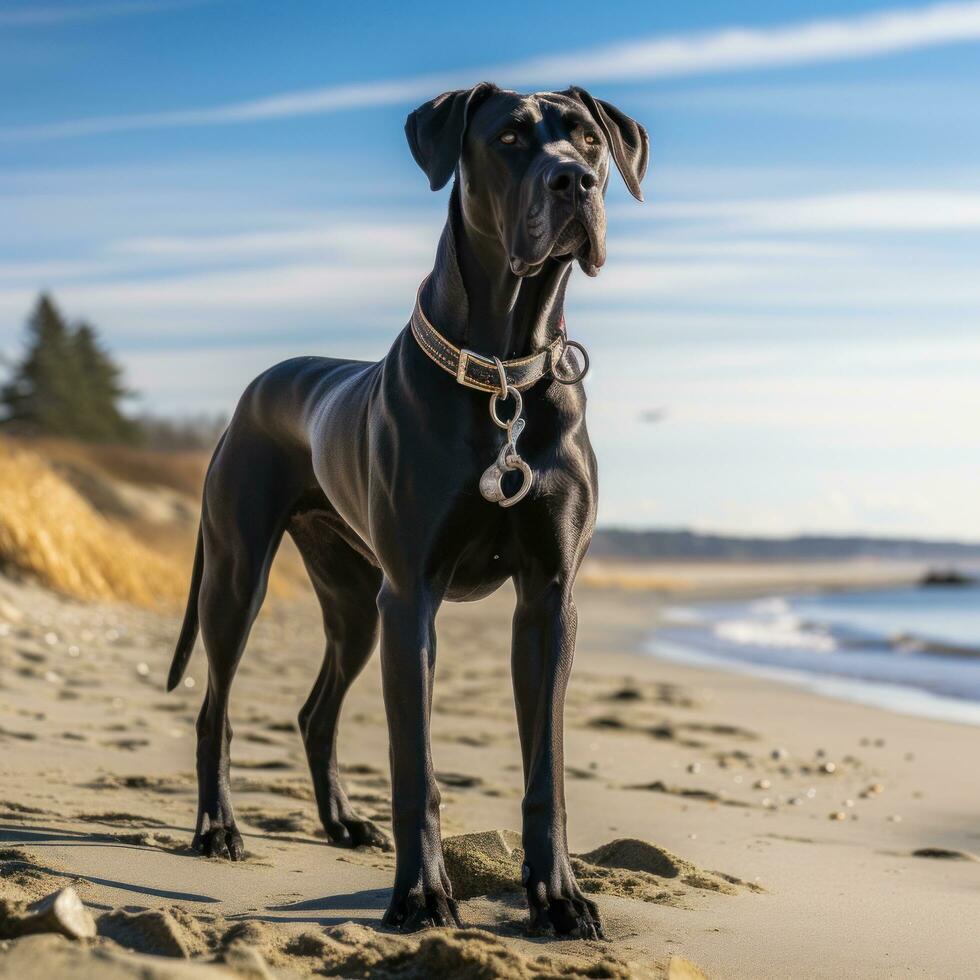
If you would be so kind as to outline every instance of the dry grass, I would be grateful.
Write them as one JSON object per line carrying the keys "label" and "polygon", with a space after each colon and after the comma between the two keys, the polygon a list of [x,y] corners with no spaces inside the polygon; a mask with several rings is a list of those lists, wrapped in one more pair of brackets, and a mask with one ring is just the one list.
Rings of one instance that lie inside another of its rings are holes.
{"label": "dry grass", "polygon": [[0,571],[27,576],[52,589],[77,598],[92,600],[121,600],[147,606],[173,605],[184,599],[190,570],[181,562],[149,549],[126,530],[103,517],[37,454],[7,440],[0,440]]}
{"label": "dry grass", "polygon": [[[29,577],[52,589],[82,600],[116,600],[147,606],[167,607],[182,604],[187,595],[197,530],[197,510],[208,457],[206,453],[163,452],[48,438],[32,440],[0,438],[0,572]],[[145,496],[143,504],[152,504],[155,491],[175,492],[187,501],[184,516],[163,522],[142,519],[138,505],[128,515],[116,507],[115,495],[124,486],[139,487]],[[269,586],[270,597],[289,600],[309,587],[306,572],[294,544],[286,537],[274,565]]]}
{"label": "dry grass", "polygon": [[108,444],[87,443],[64,439],[45,437],[15,441],[18,445],[35,452],[55,463],[94,468],[115,479],[139,486],[162,486],[199,500],[210,453],[206,451],[163,451]]}

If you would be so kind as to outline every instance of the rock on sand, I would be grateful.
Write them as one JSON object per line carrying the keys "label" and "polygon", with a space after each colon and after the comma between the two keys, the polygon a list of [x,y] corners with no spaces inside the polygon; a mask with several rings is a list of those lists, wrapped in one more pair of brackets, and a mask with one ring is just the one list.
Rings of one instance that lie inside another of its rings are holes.
{"label": "rock on sand", "polygon": [[93,918],[83,904],[75,891],[71,887],[61,889],[28,906],[23,903],[0,900],[0,938],[7,939],[41,933],[57,933],[69,939],[86,939],[96,936],[96,926]]}

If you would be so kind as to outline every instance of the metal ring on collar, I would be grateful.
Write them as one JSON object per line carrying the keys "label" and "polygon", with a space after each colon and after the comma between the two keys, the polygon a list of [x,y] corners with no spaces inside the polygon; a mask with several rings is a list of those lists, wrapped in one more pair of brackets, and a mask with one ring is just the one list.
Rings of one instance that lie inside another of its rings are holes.
{"label": "metal ring on collar", "polygon": [[[506,396],[502,398],[499,394],[495,392],[491,394],[489,407],[490,415],[495,424],[502,429],[507,429],[511,425],[521,416],[523,408],[523,400],[520,392],[517,388],[510,387]],[[502,420],[497,413],[497,405],[500,400],[506,400],[507,396],[515,398],[516,406],[514,414],[510,420]]]}
{"label": "metal ring on collar", "polygon": [[[502,362],[498,357],[493,357],[494,362],[498,371],[501,389],[499,393],[495,392],[491,394],[489,409],[491,418],[498,427],[508,430],[508,435],[510,438],[510,427],[521,417],[523,406],[522,397],[518,389],[509,386],[505,368]],[[497,412],[497,405],[499,400],[506,400],[512,395],[515,399],[516,407],[513,415],[510,420],[506,421],[501,420]]]}
{"label": "metal ring on collar", "polygon": [[[587,351],[581,343],[573,340],[566,340],[559,353],[552,360],[552,374],[555,380],[564,385],[574,385],[581,381],[588,374],[590,367],[590,359]],[[583,365],[580,371],[573,377],[563,377],[557,372],[557,367],[568,348],[573,348],[579,351],[583,358]]]}

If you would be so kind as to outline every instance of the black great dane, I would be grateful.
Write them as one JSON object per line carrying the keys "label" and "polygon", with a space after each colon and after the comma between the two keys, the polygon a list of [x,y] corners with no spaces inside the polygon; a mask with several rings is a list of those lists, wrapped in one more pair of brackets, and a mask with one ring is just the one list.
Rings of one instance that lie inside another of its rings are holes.
{"label": "black great dane", "polygon": [[597,908],[579,890],[568,857],[563,778],[563,704],[578,626],[572,585],[592,535],[597,497],[596,463],[586,430],[583,350],[564,337],[563,301],[573,262],[593,277],[605,262],[605,194],[613,161],[637,199],[648,160],[647,132],[622,112],[581,89],[523,95],[485,83],[434,98],[411,113],[405,126],[412,154],[436,191],[456,176],[434,266],[419,291],[413,316],[380,363],[301,356],[272,367],[248,386],[210,464],[188,605],[167,688],[179,683],[200,628],[209,661],[208,688],[198,721],[199,806],[194,847],[205,856],[245,856],[229,792],[229,692],[249,631],[265,595],[269,570],[284,531],[296,541],[320,601],[327,640],[324,663],[299,717],[321,820],[333,842],[390,846],[385,834],[353,810],[340,779],[336,749],[338,716],[345,693],[380,638],[384,698],[389,732],[396,876],[385,924],[407,930],[460,923],[444,863],[440,832],[440,796],[432,768],[429,731],[436,653],[435,616],[443,600],[464,601],[488,596],[510,577],[516,585],[512,671],[524,771],[523,876],[534,927],[594,937],[602,934]]}

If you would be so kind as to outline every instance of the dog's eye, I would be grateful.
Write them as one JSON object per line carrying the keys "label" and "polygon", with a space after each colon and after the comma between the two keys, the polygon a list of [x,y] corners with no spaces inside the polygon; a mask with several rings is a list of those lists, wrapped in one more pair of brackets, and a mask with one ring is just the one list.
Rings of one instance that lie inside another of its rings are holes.
{"label": "dog's eye", "polygon": [[587,132],[584,137],[586,143],[590,145],[596,145],[600,142],[599,138],[597,134],[593,132]]}
{"label": "dog's eye", "polygon": [[517,141],[517,136],[515,132],[508,130],[501,133],[499,137],[499,141],[507,145],[514,145]]}

